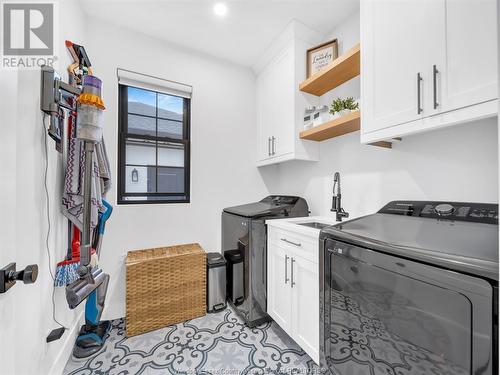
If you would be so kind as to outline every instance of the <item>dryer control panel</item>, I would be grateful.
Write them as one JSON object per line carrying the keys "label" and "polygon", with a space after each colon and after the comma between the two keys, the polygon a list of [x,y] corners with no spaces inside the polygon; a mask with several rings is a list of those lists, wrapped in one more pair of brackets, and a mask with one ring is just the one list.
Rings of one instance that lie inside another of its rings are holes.
{"label": "dryer control panel", "polygon": [[498,224],[498,204],[459,202],[423,201],[392,201],[382,208],[378,213],[411,216],[435,219],[453,220],[460,221],[476,222],[490,224]]}

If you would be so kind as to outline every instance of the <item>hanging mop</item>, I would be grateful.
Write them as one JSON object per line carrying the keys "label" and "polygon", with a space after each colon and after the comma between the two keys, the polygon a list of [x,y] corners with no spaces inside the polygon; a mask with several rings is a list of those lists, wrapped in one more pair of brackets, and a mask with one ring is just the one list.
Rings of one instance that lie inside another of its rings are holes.
{"label": "hanging mop", "polygon": [[[77,271],[80,265],[80,253],[79,240],[80,232],[83,228],[84,194],[84,176],[85,154],[82,138],[77,137],[77,112],[76,103],[80,93],[84,75],[92,75],[91,64],[84,47],[67,40],[65,44],[70,54],[73,58],[73,63],[68,68],[70,85],[78,91],[78,95],[73,94],[68,100],[70,107],[68,122],[66,163],[64,182],[62,204],[62,212],[72,224],[73,232],[73,241],[68,234],[68,251],[65,259],[57,264],[54,283],[55,286],[67,286],[79,278]],[[110,188],[111,182],[110,166],[101,132],[96,136],[102,139],[95,144],[95,152],[93,156],[91,198],[91,228],[95,228],[99,224],[100,216],[108,208],[103,203],[103,198]],[[103,111],[102,99],[89,97],[89,91],[81,97],[80,101],[95,101]],[[92,253],[97,253],[94,247]]]}
{"label": "hanging mop", "polygon": [[[57,287],[67,286],[78,279],[78,275],[77,270],[79,266],[80,250],[80,232],[77,226],[74,225],[70,219],[68,219],[68,245],[67,254],[64,260],[58,263],[57,264],[54,279],[54,286]],[[67,132],[67,145],[66,160],[67,162],[67,157],[70,153],[69,146],[72,138],[74,138],[76,127],[76,110],[74,110],[69,113]],[[69,99],[72,105],[76,103],[76,97]],[[65,172],[65,181],[68,176]]]}

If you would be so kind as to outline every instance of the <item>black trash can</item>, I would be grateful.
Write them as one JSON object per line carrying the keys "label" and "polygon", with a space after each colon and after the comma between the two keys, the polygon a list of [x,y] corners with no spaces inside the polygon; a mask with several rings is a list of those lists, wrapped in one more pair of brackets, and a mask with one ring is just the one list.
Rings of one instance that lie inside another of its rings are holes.
{"label": "black trash can", "polygon": [[242,252],[239,250],[229,250],[224,253],[227,263],[227,296],[230,301],[235,305],[241,304],[244,300],[244,258]]}
{"label": "black trash can", "polygon": [[207,312],[211,313],[223,310],[227,307],[226,300],[226,261],[221,253],[207,253]]}

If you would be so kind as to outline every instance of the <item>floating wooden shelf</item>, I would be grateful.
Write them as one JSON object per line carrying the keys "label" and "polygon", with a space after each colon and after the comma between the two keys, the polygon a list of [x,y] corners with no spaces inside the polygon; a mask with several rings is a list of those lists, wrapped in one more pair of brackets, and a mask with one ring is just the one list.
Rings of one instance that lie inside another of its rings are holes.
{"label": "floating wooden shelf", "polygon": [[360,111],[355,111],[346,115],[326,123],[301,132],[300,133],[300,138],[306,140],[321,141],[360,130]]}
{"label": "floating wooden shelf", "polygon": [[[349,114],[310,129],[300,132],[300,139],[316,141],[321,141],[336,137],[360,130],[360,111],[354,111]],[[387,148],[392,148],[392,143],[387,141],[377,141],[379,142],[370,143],[369,145]],[[395,140],[400,140],[399,138]]]}
{"label": "floating wooden shelf", "polygon": [[347,81],[359,75],[360,73],[360,45],[359,43],[344,54],[336,59],[323,70],[313,75],[301,83],[299,87],[301,91],[315,95],[320,96]]}
{"label": "floating wooden shelf", "polygon": [[392,147],[392,143],[387,141],[376,141],[378,142],[370,143],[368,145],[380,147],[385,148],[391,149]]}

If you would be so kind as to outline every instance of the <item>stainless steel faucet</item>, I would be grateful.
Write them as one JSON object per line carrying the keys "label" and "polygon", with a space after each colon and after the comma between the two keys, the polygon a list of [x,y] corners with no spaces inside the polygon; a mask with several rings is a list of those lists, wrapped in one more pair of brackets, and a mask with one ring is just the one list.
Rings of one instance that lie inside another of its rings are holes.
{"label": "stainless steel faucet", "polygon": [[[332,212],[336,212],[336,221],[342,221],[342,218],[348,218],[349,216],[348,212],[345,211],[341,206],[341,194],[340,177],[340,173],[336,172],[334,175],[333,193],[332,202],[332,206],[331,210]],[[337,193],[335,193],[335,190],[337,186]]]}

